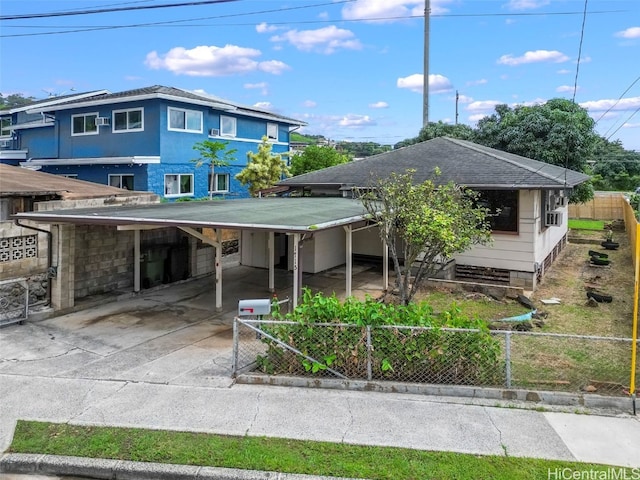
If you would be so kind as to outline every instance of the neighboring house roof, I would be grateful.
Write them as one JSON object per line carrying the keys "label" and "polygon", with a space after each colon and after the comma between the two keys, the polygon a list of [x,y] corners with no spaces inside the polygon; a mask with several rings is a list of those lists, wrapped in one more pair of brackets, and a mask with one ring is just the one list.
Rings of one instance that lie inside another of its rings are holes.
{"label": "neighboring house roof", "polygon": [[249,116],[267,119],[300,126],[306,125],[306,123],[292,118],[276,114],[266,110],[250,106],[246,106],[203,93],[198,93],[178,88],[157,85],[148,87],[113,93],[105,91],[99,95],[83,100],[72,100],[60,103],[50,108],[37,106],[29,110],[29,113],[50,112],[78,108],[112,104],[117,102],[146,100],[157,98],[185,103],[196,104]]}
{"label": "neighboring house roof", "polygon": [[74,199],[119,196],[117,197],[139,195],[142,192],[136,192],[109,186],[36,171],[25,168],[12,166],[0,163],[0,197],[14,197],[56,195],[65,200]]}
{"label": "neighboring house roof", "polygon": [[440,184],[451,181],[470,188],[483,189],[556,189],[571,188],[588,180],[589,176],[578,172],[484,146],[467,141],[445,137],[439,137],[434,139],[362,159],[297,176],[284,180],[278,184],[292,187],[317,186],[328,187],[335,186],[364,187],[371,186],[374,178],[386,178],[392,173],[403,173],[408,169],[415,169],[414,181],[421,182],[433,178],[434,168],[439,168],[442,174],[433,181]]}
{"label": "neighboring house roof", "polygon": [[106,89],[87,92],[56,96],[52,96],[48,98],[34,101],[28,105],[17,107],[12,109],[0,110],[0,115],[8,115],[24,111],[36,109],[44,109],[52,107],[56,105],[73,101],[85,100],[93,96],[107,93]]}

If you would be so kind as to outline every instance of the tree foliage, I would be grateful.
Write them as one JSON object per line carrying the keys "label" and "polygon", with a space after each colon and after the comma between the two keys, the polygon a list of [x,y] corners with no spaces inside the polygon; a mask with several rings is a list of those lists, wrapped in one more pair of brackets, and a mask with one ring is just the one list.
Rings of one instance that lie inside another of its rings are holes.
{"label": "tree foliage", "polygon": [[193,149],[199,152],[200,156],[192,161],[198,169],[204,165],[208,166],[210,175],[208,188],[209,192],[209,199],[212,199],[213,193],[214,171],[216,167],[228,166],[231,161],[235,159],[236,149],[227,149],[228,142],[205,140],[194,145]]}
{"label": "tree foliage", "polygon": [[285,176],[291,176],[282,154],[272,154],[272,145],[264,135],[261,143],[258,147],[258,153],[250,152],[247,153],[248,161],[247,167],[234,177],[243,185],[249,185],[249,191],[252,196],[257,196],[259,191],[271,187]]}
{"label": "tree foliage", "polygon": [[353,158],[358,158],[371,156],[386,152],[393,148],[389,145],[382,145],[375,142],[353,142],[341,141],[336,145],[336,149],[340,152]]}
{"label": "tree foliage", "polygon": [[467,125],[461,124],[450,124],[439,121],[437,122],[430,122],[420,130],[418,137],[404,140],[396,144],[395,148],[403,147],[440,137],[446,136],[459,139],[474,141],[474,130]]}
{"label": "tree foliage", "polygon": [[25,97],[20,94],[11,94],[5,97],[0,93],[0,110],[8,110],[29,105],[35,102],[37,100],[33,97]]}
{"label": "tree foliage", "polygon": [[292,175],[295,176],[321,169],[345,163],[349,161],[349,157],[337,151],[331,147],[309,145],[299,154],[295,154],[291,159],[291,163],[290,170]]}
{"label": "tree foliage", "polygon": [[[415,170],[408,170],[403,174],[392,173],[388,178],[374,180],[369,191],[360,197],[366,211],[379,228],[381,238],[388,246],[394,267],[401,303],[408,304],[423,281],[436,275],[454,254],[465,251],[475,244],[486,244],[491,241],[490,226],[487,220],[488,211],[475,202],[477,195],[451,182],[438,186],[432,178],[420,184],[414,184]],[[440,173],[436,169],[434,179]]]}
{"label": "tree foliage", "polygon": [[[593,159],[596,146],[600,138],[594,129],[596,123],[588,114],[587,110],[567,99],[556,98],[539,105],[510,107],[504,104],[496,106],[495,113],[479,121],[475,134],[475,142],[500,150],[584,173],[589,173],[588,162]],[[572,201],[583,202],[593,197],[593,187],[589,182],[576,188],[572,196]]]}
{"label": "tree foliage", "polygon": [[594,157],[594,165],[592,166],[594,187],[599,190],[633,191],[640,185],[640,152],[625,150],[619,141],[611,142],[603,138],[596,146]]}

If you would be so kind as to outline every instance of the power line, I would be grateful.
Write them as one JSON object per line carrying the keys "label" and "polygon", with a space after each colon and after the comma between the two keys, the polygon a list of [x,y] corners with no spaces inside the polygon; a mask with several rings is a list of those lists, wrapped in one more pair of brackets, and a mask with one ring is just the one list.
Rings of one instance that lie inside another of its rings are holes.
{"label": "power line", "polygon": [[613,109],[633,86],[640,80],[640,76],[638,76],[620,96],[613,105],[602,114],[595,122],[596,125],[607,113],[608,113]]}
{"label": "power line", "polygon": [[104,8],[89,10],[85,10],[63,11],[46,13],[30,14],[24,14],[0,16],[0,21],[40,18],[44,18],[93,14],[129,11],[168,8],[205,5],[234,2],[241,0],[201,0],[194,2],[183,2],[168,4],[155,5],[135,6],[111,8]]}
{"label": "power line", "polygon": [[585,0],[585,2],[581,30],[578,57],[577,61],[576,70],[573,93],[572,102],[575,103],[575,98],[577,90],[579,70],[584,35],[586,19],[587,15],[587,8],[588,0]]}
{"label": "power line", "polygon": [[639,112],[640,112],[640,107],[638,107],[629,117],[616,128],[607,138],[607,140],[608,140],[630,120],[634,116]]}
{"label": "power line", "polygon": [[[337,2],[332,2],[285,8],[235,14],[158,22],[154,22],[135,24],[102,26],[82,27],[70,30],[47,32],[0,35],[1,38],[38,36],[85,32],[92,31],[147,27],[222,27],[255,26],[255,22],[247,23],[208,24],[174,25],[178,23],[254,15],[279,12],[352,2],[353,0],[345,0]],[[386,17],[381,17],[345,20],[320,20],[300,21],[270,22],[270,25],[287,25],[333,23],[348,23],[413,19],[418,18],[423,18],[423,15],[408,15],[410,16]],[[437,14],[431,16],[440,18],[477,17],[528,16],[577,15],[583,12],[569,11],[567,12],[539,13],[527,13],[505,14],[499,13],[477,14]],[[590,12],[591,15],[618,13],[624,13],[628,10],[602,10]],[[68,28],[61,26],[21,26],[13,28]]]}

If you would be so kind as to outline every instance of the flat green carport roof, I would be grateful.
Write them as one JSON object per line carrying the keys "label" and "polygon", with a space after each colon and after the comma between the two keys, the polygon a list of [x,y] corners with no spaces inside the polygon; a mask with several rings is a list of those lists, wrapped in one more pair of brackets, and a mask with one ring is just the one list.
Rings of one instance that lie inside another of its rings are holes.
{"label": "flat green carport roof", "polygon": [[19,219],[32,220],[42,223],[62,223],[116,225],[144,225],[186,227],[198,227],[300,233],[310,232],[352,224],[363,221],[366,213],[361,202],[357,200],[335,197],[318,198],[302,197],[270,197],[217,201],[199,201],[164,203],[140,205],[67,209],[18,213],[13,217]]}

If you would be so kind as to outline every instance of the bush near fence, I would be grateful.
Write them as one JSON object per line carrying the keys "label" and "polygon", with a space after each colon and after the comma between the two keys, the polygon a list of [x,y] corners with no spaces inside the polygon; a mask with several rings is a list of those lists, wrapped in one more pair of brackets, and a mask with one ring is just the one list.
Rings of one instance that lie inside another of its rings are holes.
{"label": "bush near fence", "polygon": [[[465,318],[455,306],[442,314],[434,315],[431,307],[424,303],[404,306],[380,303],[370,298],[362,302],[351,298],[342,303],[334,296],[328,297],[305,290],[302,301],[295,311],[285,316],[288,322],[263,324],[261,328],[265,335],[261,337],[267,349],[257,357],[257,367],[262,373],[295,375],[336,373],[346,378],[360,378],[467,385],[503,383],[499,341],[491,335],[484,321]],[[465,329],[463,334],[453,333],[450,329]]]}

